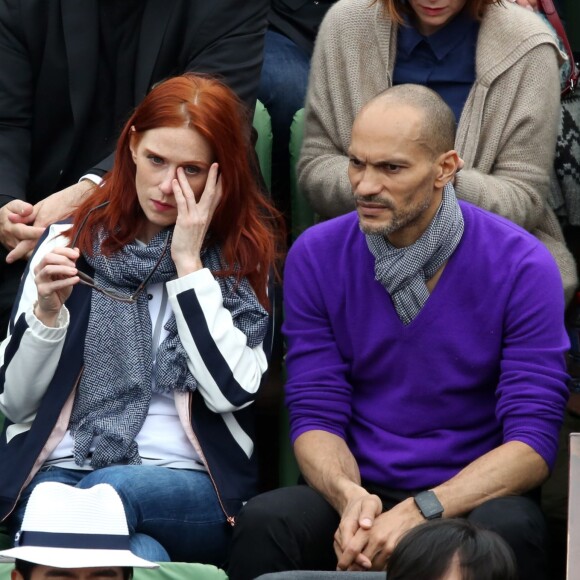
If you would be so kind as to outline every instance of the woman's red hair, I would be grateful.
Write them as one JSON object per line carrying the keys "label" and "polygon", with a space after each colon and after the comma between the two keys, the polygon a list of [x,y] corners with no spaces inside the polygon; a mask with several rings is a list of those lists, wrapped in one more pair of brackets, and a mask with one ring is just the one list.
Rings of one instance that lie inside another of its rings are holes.
{"label": "woman's red hair", "polygon": [[233,92],[219,81],[207,76],[188,74],[165,81],[153,88],[128,120],[118,140],[113,168],[100,185],[74,212],[70,240],[77,234],[84,216],[93,208],[108,200],[110,204],[90,214],[79,235],[77,245],[82,252],[92,254],[94,227],[101,227],[109,233],[100,250],[105,254],[110,255],[135,239],[145,218],[136,195],[135,182],[136,169],[129,146],[133,126],[138,135],[155,128],[188,126],[203,136],[210,145],[221,172],[223,192],[222,198],[215,212],[208,232],[211,243],[220,245],[227,266],[218,276],[234,275],[238,278],[247,277],[261,303],[267,307],[269,303],[266,292],[268,274],[277,257],[277,241],[283,228],[281,216],[263,195],[255,177],[255,159],[250,139],[250,126],[245,109]]}

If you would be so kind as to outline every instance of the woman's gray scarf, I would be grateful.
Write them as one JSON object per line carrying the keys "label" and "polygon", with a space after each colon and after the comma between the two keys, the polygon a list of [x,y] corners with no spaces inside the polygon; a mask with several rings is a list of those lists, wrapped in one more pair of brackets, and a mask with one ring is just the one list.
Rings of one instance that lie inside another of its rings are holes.
{"label": "woman's gray scarf", "polygon": [[[165,326],[169,334],[160,345],[153,362],[152,328],[146,291],[142,292],[134,304],[119,302],[93,290],[84,349],[84,368],[73,407],[69,427],[74,440],[74,461],[81,467],[89,454],[94,436],[100,436],[89,464],[96,469],[115,463],[141,464],[136,438],[147,416],[152,392],[194,391],[198,384],[187,366],[187,356],[177,332],[176,320],[173,313]],[[166,230],[156,235],[147,246],[135,242],[127,245],[120,251],[107,257],[100,252],[103,234],[95,236],[93,256],[85,255],[85,259],[95,270],[94,280],[97,284],[129,296],[150,273],[162,252],[166,237],[172,235]],[[259,345],[264,339],[268,324],[268,314],[261,306],[246,279],[236,282],[235,277],[217,279],[222,291],[225,307],[231,312],[235,325],[246,334],[250,348]],[[171,257],[169,240],[168,248],[149,284],[166,282],[176,277],[176,269]],[[220,270],[223,266],[220,250],[216,245],[202,252],[202,262],[213,272]]]}
{"label": "woman's gray scarf", "polygon": [[375,279],[382,283],[391,296],[397,313],[403,324],[408,325],[421,310],[429,297],[429,293],[426,284],[454,252],[462,237],[464,228],[463,216],[451,184],[447,184],[444,188],[442,202],[435,216],[426,230],[417,241],[410,246],[397,248],[390,244],[384,236],[379,234],[366,234],[367,245],[375,258]]}

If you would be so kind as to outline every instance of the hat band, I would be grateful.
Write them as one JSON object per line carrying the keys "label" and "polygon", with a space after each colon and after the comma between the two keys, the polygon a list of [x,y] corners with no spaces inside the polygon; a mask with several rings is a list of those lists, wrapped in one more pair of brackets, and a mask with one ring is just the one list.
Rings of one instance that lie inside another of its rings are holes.
{"label": "hat band", "polygon": [[58,533],[27,531],[21,531],[16,542],[19,547],[25,546],[53,548],[82,549],[109,550],[129,550],[129,535],[92,534],[74,533]]}

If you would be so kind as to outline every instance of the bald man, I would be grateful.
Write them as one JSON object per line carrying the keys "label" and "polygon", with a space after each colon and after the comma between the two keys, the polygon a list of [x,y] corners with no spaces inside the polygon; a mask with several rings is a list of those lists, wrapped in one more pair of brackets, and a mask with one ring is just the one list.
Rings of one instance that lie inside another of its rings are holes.
{"label": "bald man", "polygon": [[286,400],[290,412],[291,438],[305,484],[277,490],[253,499],[243,509],[236,526],[230,572],[232,580],[251,579],[262,573],[286,570],[382,570],[402,534],[419,524],[434,518],[466,517],[496,531],[509,542],[518,560],[520,579],[546,579],[544,555],[545,527],[536,496],[554,461],[567,397],[565,355],[569,343],[563,324],[564,304],[561,278],[553,258],[540,242],[512,222],[455,198],[453,180],[462,162],[453,148],[455,125],[453,113],[434,91],[417,85],[400,85],[387,90],[364,107],[354,122],[348,172],[357,211],[308,229],[290,250],[285,269],[285,334],[288,342]]}

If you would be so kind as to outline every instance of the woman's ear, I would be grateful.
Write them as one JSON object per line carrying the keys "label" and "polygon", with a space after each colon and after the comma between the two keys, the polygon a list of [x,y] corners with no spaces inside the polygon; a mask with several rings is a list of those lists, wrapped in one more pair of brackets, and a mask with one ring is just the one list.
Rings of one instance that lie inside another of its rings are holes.
{"label": "woman's ear", "polygon": [[455,178],[455,174],[463,167],[463,162],[460,158],[455,150],[450,150],[440,156],[437,162],[438,168],[438,173],[436,178],[435,185],[438,188],[443,188],[447,183],[452,182]]}
{"label": "woman's ear", "polygon": [[138,141],[139,141],[136,130],[134,126],[131,126],[130,132],[129,143],[129,148],[131,152],[133,160],[136,164],[137,157],[136,152],[138,145]]}

